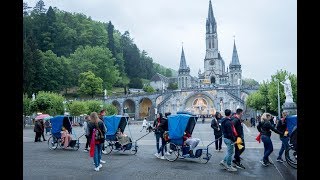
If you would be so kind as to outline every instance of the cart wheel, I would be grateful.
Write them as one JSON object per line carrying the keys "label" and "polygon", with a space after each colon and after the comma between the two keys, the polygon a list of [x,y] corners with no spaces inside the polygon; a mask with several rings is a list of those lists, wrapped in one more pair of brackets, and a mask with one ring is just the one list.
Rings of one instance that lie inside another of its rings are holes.
{"label": "cart wheel", "polygon": [[285,149],[285,158],[288,164],[292,167],[296,169],[297,169],[297,153],[291,145],[286,151]]}
{"label": "cart wheel", "polygon": [[57,148],[58,144],[58,139],[52,136],[50,138],[49,136],[48,142],[48,146],[50,150],[55,150]]}
{"label": "cart wheel", "polygon": [[109,141],[105,141],[104,143],[106,154],[110,154],[112,152],[113,148],[113,144]]}
{"label": "cart wheel", "polygon": [[130,153],[131,154],[135,155],[136,154],[138,150],[138,146],[136,142],[133,142],[131,146]]}
{"label": "cart wheel", "polygon": [[212,155],[209,153],[207,155],[207,150],[203,149],[201,156],[199,157],[200,163],[206,164],[210,159]]}
{"label": "cart wheel", "polygon": [[164,156],[168,161],[172,162],[176,160],[179,156],[179,148],[173,143],[168,142],[166,145],[166,148],[167,146],[165,153],[164,151]]}

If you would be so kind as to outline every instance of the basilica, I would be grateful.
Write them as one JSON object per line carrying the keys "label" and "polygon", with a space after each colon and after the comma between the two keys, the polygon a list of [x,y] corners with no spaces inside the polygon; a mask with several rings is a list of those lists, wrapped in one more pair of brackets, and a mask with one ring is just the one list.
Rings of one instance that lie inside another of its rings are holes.
{"label": "basilica", "polygon": [[240,64],[236,47],[235,41],[234,40],[232,59],[229,65],[226,68],[225,62],[220,53],[218,46],[218,41],[217,24],[213,12],[211,0],[209,2],[208,16],[206,20],[206,42],[206,51],[205,56],[203,61],[204,65],[204,69],[202,73],[199,68],[198,77],[194,77],[190,75],[190,69],[187,63],[183,47],[181,52],[180,65],[178,71],[177,77],[167,78],[157,73],[151,80],[151,85],[154,89],[159,90],[166,90],[170,83],[177,83],[179,89],[184,89],[200,87],[225,86],[237,86],[241,85],[241,79],[242,75],[241,64]]}

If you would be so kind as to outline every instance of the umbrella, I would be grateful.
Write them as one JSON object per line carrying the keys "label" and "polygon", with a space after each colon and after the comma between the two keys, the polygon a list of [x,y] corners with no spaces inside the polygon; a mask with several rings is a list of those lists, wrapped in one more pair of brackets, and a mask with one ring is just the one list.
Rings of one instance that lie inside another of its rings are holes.
{"label": "umbrella", "polygon": [[51,119],[52,118],[54,117],[52,116],[48,116],[44,118],[45,121],[46,119],[46,121]]}
{"label": "umbrella", "polygon": [[51,116],[48,114],[42,114],[38,115],[36,118],[35,116],[35,120],[43,119]]}

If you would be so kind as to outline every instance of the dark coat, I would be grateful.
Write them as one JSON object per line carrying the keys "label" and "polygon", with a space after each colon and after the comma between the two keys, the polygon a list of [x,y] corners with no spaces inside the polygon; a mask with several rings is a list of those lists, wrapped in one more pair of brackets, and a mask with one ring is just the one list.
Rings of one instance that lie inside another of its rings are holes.
{"label": "dark coat", "polygon": [[257,127],[258,131],[262,134],[260,135],[265,135],[270,137],[271,135],[271,130],[278,134],[284,134],[280,132],[276,129],[275,128],[270,122],[271,121],[262,121],[264,122],[260,122]]}
{"label": "dark coat", "polygon": [[230,118],[226,117],[222,119],[221,125],[222,129],[223,137],[229,139],[234,142],[236,141],[236,137],[233,134],[232,127],[231,123],[232,123]]}
{"label": "dark coat", "polygon": [[[217,120],[216,118],[213,118],[211,122],[211,129],[212,127],[214,131],[214,135],[217,136],[222,136],[221,123],[221,119]],[[219,127],[219,131],[218,129]]]}
{"label": "dark coat", "polygon": [[238,134],[238,137],[241,137],[243,140],[244,136],[243,129],[241,118],[240,120],[237,116],[233,116],[231,119]]}

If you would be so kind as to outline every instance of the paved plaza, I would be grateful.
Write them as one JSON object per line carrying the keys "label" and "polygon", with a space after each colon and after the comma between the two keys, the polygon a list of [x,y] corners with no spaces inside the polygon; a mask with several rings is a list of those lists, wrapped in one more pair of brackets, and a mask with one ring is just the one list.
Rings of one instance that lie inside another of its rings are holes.
{"label": "paved plaza", "polygon": [[[244,126],[246,149],[242,155],[242,162],[246,169],[240,169],[236,172],[228,172],[221,167],[219,163],[224,157],[226,147],[223,142],[223,152],[216,152],[214,144],[209,147],[209,152],[213,155],[207,164],[201,164],[198,159],[189,160],[183,159],[179,159],[173,162],[156,158],[154,154],[156,150],[155,141],[155,137],[152,132],[138,141],[139,148],[136,155],[131,155],[127,153],[113,152],[109,155],[102,155],[102,159],[108,162],[100,169],[99,173],[94,171],[93,159],[89,157],[89,154],[83,151],[85,144],[85,137],[80,138],[80,148],[78,151],[61,149],[51,150],[48,147],[47,141],[34,143],[33,127],[27,127],[23,129],[23,179],[27,180],[45,180],[66,179],[75,180],[81,179],[86,180],[97,179],[107,179],[114,180],[129,179],[134,180],[145,179],[199,179],[203,180],[210,179],[235,179],[239,180],[244,179],[289,179],[287,180],[297,179],[297,170],[289,166],[286,162],[282,163],[276,162],[276,158],[280,148],[281,142],[278,135],[274,133],[272,135],[274,150],[270,157],[274,164],[267,167],[262,166],[259,161],[263,155],[263,143],[259,143],[254,139],[258,133],[256,128]],[[204,147],[214,140],[213,132],[209,122],[203,124],[197,123],[193,132],[193,136],[202,139],[197,148]],[[142,125],[128,125],[124,132],[135,140],[144,135],[146,131],[140,132]],[[83,129],[79,127],[74,127],[73,139],[83,134]],[[51,136],[47,135],[47,139]]]}

